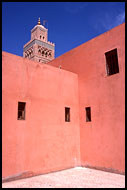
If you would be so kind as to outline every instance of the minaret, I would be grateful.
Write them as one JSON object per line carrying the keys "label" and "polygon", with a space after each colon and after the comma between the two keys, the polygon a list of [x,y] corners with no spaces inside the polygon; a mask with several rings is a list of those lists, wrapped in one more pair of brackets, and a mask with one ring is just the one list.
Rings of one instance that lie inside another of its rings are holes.
{"label": "minaret", "polygon": [[38,19],[38,23],[31,31],[31,40],[27,43],[24,45],[23,50],[23,57],[28,58],[28,59],[38,61],[36,62],[46,63],[54,59],[55,57],[55,44],[51,42],[48,41],[48,29],[41,25],[40,18]]}

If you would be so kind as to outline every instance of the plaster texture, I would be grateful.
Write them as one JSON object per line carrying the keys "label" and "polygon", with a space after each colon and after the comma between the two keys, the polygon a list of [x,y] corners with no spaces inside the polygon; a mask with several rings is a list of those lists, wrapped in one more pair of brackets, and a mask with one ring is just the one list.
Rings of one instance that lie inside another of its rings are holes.
{"label": "plaster texture", "polygon": [[[78,74],[79,80],[78,79],[79,89],[79,109],[80,131],[80,142],[81,164],[83,166],[95,167],[95,168],[124,173],[125,169],[125,23],[124,23],[98,36],[75,48],[52,61],[47,64],[57,67],[61,66],[62,70],[67,70]],[[119,69],[119,73],[107,77],[106,64],[105,53],[117,47]],[[86,118],[85,107],[91,107],[91,122],[86,122]]]}
{"label": "plaster texture", "polygon": [[[9,176],[13,178],[13,175],[26,177],[30,175],[34,175],[71,167],[74,167],[78,164],[80,164],[80,147],[79,114],[78,84],[78,76],[76,74],[43,64],[26,59],[9,53],[3,52],[2,55],[2,76],[3,74],[2,83],[2,128],[2,173],[3,179]],[[26,102],[26,116],[25,120],[17,120],[18,108],[18,102]],[[65,122],[65,107],[70,107],[70,116],[71,122]]]}
{"label": "plaster texture", "polygon": [[[2,176],[3,182],[7,181],[46,173],[79,166],[83,166],[123,174],[125,173],[125,22],[109,31],[77,47],[46,64],[41,63],[17,56],[6,52],[2,52]],[[105,53],[117,47],[118,57],[119,73],[107,77]],[[26,102],[26,120],[17,120],[18,108],[18,102]],[[85,107],[91,107],[91,122],[86,122]],[[65,107],[70,107],[70,122],[65,122]]]}

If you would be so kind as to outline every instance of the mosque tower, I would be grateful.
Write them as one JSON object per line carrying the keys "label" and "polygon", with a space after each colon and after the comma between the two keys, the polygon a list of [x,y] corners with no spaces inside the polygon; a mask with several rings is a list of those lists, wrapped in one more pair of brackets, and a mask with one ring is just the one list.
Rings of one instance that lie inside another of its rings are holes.
{"label": "mosque tower", "polygon": [[40,19],[39,17],[38,23],[31,31],[31,40],[27,43],[24,45],[23,50],[23,57],[42,63],[46,63],[54,59],[55,57],[55,44],[51,42],[48,41],[48,29],[41,25]]}

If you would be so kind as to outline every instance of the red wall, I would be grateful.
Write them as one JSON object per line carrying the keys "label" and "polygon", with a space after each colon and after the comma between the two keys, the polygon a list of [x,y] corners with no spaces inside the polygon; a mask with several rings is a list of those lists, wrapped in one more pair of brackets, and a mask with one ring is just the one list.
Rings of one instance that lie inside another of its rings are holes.
{"label": "red wall", "polygon": [[[50,172],[81,165],[115,172],[124,173],[125,169],[125,25],[124,23],[66,53],[52,61],[48,65],[39,63],[5,52],[2,53],[2,172],[3,178],[17,176],[27,177],[27,176]],[[109,76],[106,73],[106,67],[105,52],[113,49],[117,47],[119,67],[119,73]],[[17,120],[18,106],[18,101],[26,102],[26,120]],[[65,107],[71,107],[71,122],[65,122]],[[91,122],[86,122],[85,107],[91,106]],[[61,65],[62,69],[56,68]]]}
{"label": "red wall", "polygon": [[[82,166],[94,167],[100,169],[124,173],[125,169],[125,22],[109,31],[75,48],[52,61],[49,64],[57,67],[61,65],[62,69],[64,69],[78,74],[79,78],[79,101],[80,123],[80,144],[81,162]],[[105,52],[112,50],[112,49],[117,48],[118,55],[119,69],[119,73],[107,77],[106,71],[106,67]],[[91,106],[91,122],[86,122],[85,109],[86,106]]]}
{"label": "red wall", "polygon": [[[78,78],[77,74],[66,71],[50,66],[32,61],[9,53],[3,52],[2,55],[2,172],[2,178],[16,176],[26,176],[49,172],[76,166],[76,165],[80,165],[80,141],[79,118],[79,109],[78,86]],[[18,106],[18,101],[26,102],[26,120],[17,120]],[[70,107],[71,122],[65,122],[65,106]]]}

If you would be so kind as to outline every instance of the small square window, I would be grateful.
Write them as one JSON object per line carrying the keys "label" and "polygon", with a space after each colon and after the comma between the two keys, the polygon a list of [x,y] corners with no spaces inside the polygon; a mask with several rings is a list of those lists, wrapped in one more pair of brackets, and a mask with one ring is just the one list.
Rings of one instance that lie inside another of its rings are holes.
{"label": "small square window", "polygon": [[119,67],[118,62],[117,49],[114,49],[110,51],[105,53],[106,58],[106,62],[107,76],[112,75],[118,73],[119,73]]}
{"label": "small square window", "polygon": [[24,102],[18,102],[18,120],[25,120],[25,109],[26,103]]}
{"label": "small square window", "polygon": [[65,120],[66,122],[70,122],[70,108],[66,107],[65,108]]}
{"label": "small square window", "polygon": [[89,107],[84,108],[86,109],[86,122],[90,122],[91,120],[91,108]]}

